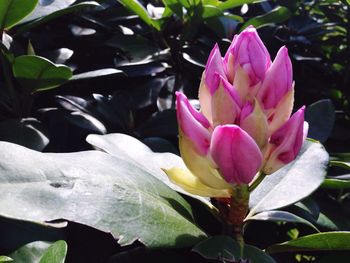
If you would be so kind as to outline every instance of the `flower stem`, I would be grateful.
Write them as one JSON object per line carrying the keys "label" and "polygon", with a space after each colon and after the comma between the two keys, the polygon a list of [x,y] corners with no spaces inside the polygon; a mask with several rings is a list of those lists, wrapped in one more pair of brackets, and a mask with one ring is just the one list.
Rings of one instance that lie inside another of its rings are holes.
{"label": "flower stem", "polygon": [[244,244],[243,231],[243,225],[244,219],[248,211],[249,207],[249,192],[248,185],[242,184],[243,185],[238,185],[234,187],[234,191],[233,192],[230,206],[229,217],[230,222],[233,227],[233,235],[236,240],[240,246],[240,257],[244,256],[243,255]]}
{"label": "flower stem", "polygon": [[259,172],[259,173],[254,180],[249,186],[249,192],[252,192],[263,180],[266,176],[266,174],[262,172]]}

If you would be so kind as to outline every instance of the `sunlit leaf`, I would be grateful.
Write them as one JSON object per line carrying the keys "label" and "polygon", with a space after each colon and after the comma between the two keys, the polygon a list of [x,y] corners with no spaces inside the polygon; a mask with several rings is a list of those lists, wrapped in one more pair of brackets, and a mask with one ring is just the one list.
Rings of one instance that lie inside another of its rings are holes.
{"label": "sunlit leaf", "polygon": [[[92,151],[58,154],[36,152],[14,144],[4,142],[0,142],[0,167],[1,173],[0,190],[3,194],[0,200],[0,214],[7,217],[40,223],[56,219],[60,219],[72,221],[90,226],[104,232],[111,232],[116,239],[122,244],[129,244],[137,239],[149,247],[185,247],[192,246],[206,236],[194,223],[190,205],[178,194],[155,177],[156,170],[152,171],[137,164],[126,155],[121,153],[118,157],[98,151]],[[165,161],[169,155],[165,154]]]}
{"label": "sunlit leaf", "polygon": [[250,25],[252,25],[257,28],[273,23],[280,23],[285,21],[291,17],[291,12],[286,7],[280,6],[263,15],[254,17],[250,19],[242,26],[241,31]]}
{"label": "sunlit leaf", "polygon": [[316,142],[306,141],[305,142],[297,158],[292,162],[273,174],[267,176],[257,188],[251,193],[250,203],[251,211],[248,217],[260,212],[265,211],[274,210],[297,202],[308,196],[318,188],[324,181],[326,173],[326,167],[328,163],[328,154],[325,150],[322,145]]}
{"label": "sunlit leaf", "polygon": [[70,68],[64,65],[55,64],[45,58],[37,56],[24,55],[22,56],[16,57],[13,63],[13,72],[15,77],[16,77],[23,87],[30,89],[34,91],[40,91],[54,88],[63,84],[69,80],[72,76],[72,72]]}
{"label": "sunlit leaf", "polygon": [[266,249],[268,253],[293,252],[309,251],[336,250],[350,250],[350,232],[344,232],[331,232],[319,233],[311,235],[301,237],[297,239],[288,241],[283,243],[274,245]]}
{"label": "sunlit leaf", "polygon": [[38,2],[38,0],[25,0],[27,1],[19,0],[1,0],[0,3],[0,31],[2,31],[2,29],[6,29],[10,28],[15,25],[31,13],[34,9]]}
{"label": "sunlit leaf", "polygon": [[289,212],[283,211],[265,211],[248,218],[247,220],[269,221],[280,222],[286,222],[299,223],[304,224],[312,228],[318,232],[320,231],[310,222],[300,217]]}

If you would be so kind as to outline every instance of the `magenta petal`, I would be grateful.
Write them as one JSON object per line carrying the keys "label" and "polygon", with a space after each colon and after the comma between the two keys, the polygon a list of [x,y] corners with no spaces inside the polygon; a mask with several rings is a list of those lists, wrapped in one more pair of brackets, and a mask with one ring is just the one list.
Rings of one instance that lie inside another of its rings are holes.
{"label": "magenta petal", "polygon": [[226,80],[220,76],[220,83],[218,89],[213,93],[211,102],[212,108],[212,123],[214,127],[218,125],[229,124],[234,124],[239,117],[241,104],[241,100],[239,94],[231,84]]}
{"label": "magenta petal", "polygon": [[225,78],[227,78],[226,77],[223,60],[218,45],[216,44],[211,52],[206,65],[205,72],[205,80],[206,84],[208,87],[211,94],[213,94],[217,88],[219,84],[219,75]]}
{"label": "magenta petal", "polygon": [[276,107],[276,106],[288,91],[292,89],[292,81],[293,77],[292,72],[292,66],[291,61],[289,57],[287,47],[282,47],[278,52],[275,59],[273,63],[267,72],[266,77],[257,95],[259,100],[263,106],[264,109],[270,109]]}
{"label": "magenta petal", "polygon": [[248,101],[243,107],[241,111],[240,119],[240,123],[241,122],[245,119],[252,113],[254,108],[253,109],[253,105],[252,103]]}
{"label": "magenta petal", "polygon": [[220,172],[224,179],[229,183],[244,184],[249,184],[258,171],[262,163],[262,155],[255,141],[244,131],[238,125],[224,125],[216,127],[212,135],[210,150],[212,158],[217,165]]}
{"label": "magenta petal", "polygon": [[[265,74],[267,70],[271,65],[271,61],[270,56],[265,46],[259,36],[255,28],[251,26],[248,27],[241,33],[236,37],[235,37],[233,42],[229,49],[229,51],[233,54],[233,58],[234,67],[227,67],[236,69],[239,64],[246,72],[249,76],[250,80],[250,85],[252,86],[261,81],[265,78]],[[224,61],[228,64],[229,53],[226,53]]]}
{"label": "magenta petal", "polygon": [[304,106],[293,114],[289,120],[279,129],[272,135],[270,139],[270,143],[276,147],[271,156],[273,161],[274,158],[276,158],[280,161],[286,164],[294,160],[298,154],[304,141],[306,136],[304,126],[304,116],[305,106]]}
{"label": "magenta petal", "polygon": [[239,94],[235,87],[224,78],[221,76],[220,75],[220,79],[222,83],[224,88],[231,98],[235,103],[236,104],[240,107],[242,106],[242,102]]}
{"label": "magenta petal", "polygon": [[209,122],[202,114],[192,107],[187,98],[183,93],[177,92],[176,95],[177,117],[180,130],[182,131],[183,135],[189,138],[193,143],[198,153],[202,155],[206,155],[208,151],[209,147],[210,139],[210,133],[208,129],[210,126]]}

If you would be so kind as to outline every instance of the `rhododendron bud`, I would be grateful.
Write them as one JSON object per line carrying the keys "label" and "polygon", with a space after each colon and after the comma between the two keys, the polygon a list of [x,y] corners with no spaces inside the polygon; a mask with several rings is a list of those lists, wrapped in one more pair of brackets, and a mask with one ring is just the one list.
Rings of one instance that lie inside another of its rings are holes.
{"label": "rhododendron bud", "polygon": [[267,142],[268,136],[268,123],[267,118],[260,106],[259,102],[255,99],[254,104],[248,101],[241,111],[240,121],[239,123],[241,128],[247,132],[255,141],[261,149],[264,147]]}
{"label": "rhododendron bud", "polygon": [[258,146],[250,136],[237,125],[223,125],[215,128],[215,129],[212,135],[210,150],[211,156],[217,165],[220,172],[227,182],[237,184],[249,184],[258,171],[262,163],[262,155]]}
{"label": "rhododendron bud", "polygon": [[209,147],[210,138],[210,134],[208,130],[210,125],[208,121],[202,114],[192,107],[187,99],[184,94],[178,92],[176,93],[177,99],[176,97],[177,107],[177,118],[179,123],[179,127],[182,134],[190,139],[193,143],[198,153],[202,155],[206,155]]}
{"label": "rhododendron bud", "polygon": [[304,116],[305,106],[304,106],[293,114],[290,119],[273,134],[270,139],[269,144],[270,147],[267,160],[265,165],[263,169],[264,173],[270,174],[276,171],[283,166],[294,160],[298,154],[305,139],[307,134],[307,123],[304,123]]}
{"label": "rhododendron bud", "polygon": [[217,89],[220,82],[220,78],[226,78],[224,65],[218,45],[216,44],[212,50],[209,56],[206,66],[205,70],[203,73],[200,85],[199,92],[199,99],[201,106],[201,110],[206,117],[211,123],[212,119],[212,114],[211,110],[212,96]]}
{"label": "rhododendron bud", "polygon": [[239,199],[239,188],[246,194],[248,186],[257,174],[271,174],[295,159],[300,150],[307,133],[307,125],[304,121],[304,107],[291,116],[294,100],[294,85],[292,77],[292,67],[287,48],[283,47],[279,50],[272,64],[270,55],[259,37],[255,28],[251,26],[247,28],[241,33],[235,36],[224,58],[222,58],[218,45],[214,47],[209,56],[205,70],[202,75],[199,91],[200,111],[193,108],[184,94],[177,92],[177,116],[179,127],[179,146],[181,155],[188,170],[174,168],[166,171],[171,181],[177,184],[190,193],[217,198],[226,198],[232,196],[230,205],[234,205],[233,199],[237,199],[237,205],[247,205],[247,199]]}
{"label": "rhododendron bud", "polygon": [[288,55],[288,51],[286,47],[282,47],[278,52],[276,57],[270,68],[268,70],[265,78],[260,89],[259,90],[257,96],[263,106],[263,108],[267,110],[276,107],[281,100],[292,88],[292,67],[290,59]]}
{"label": "rhododendron bud", "polygon": [[179,127],[179,136],[180,134],[179,143],[181,156],[189,170],[194,174],[205,184],[210,187],[217,189],[224,189],[228,188],[228,184],[225,181],[213,167],[211,159],[208,156],[209,146],[211,138],[211,127],[207,119],[191,105],[184,94],[177,92],[176,95],[177,116]]}
{"label": "rhododendron bud", "polygon": [[214,93],[217,88],[219,84],[220,78],[220,76],[225,78],[225,73],[223,61],[218,45],[216,44],[210,54],[206,65],[205,72],[205,82],[209,90],[211,95]]}
{"label": "rhododendron bud", "polygon": [[266,48],[260,38],[255,28],[251,26],[249,26],[237,36],[236,35],[224,58],[224,61],[227,66],[227,73],[231,82],[233,80],[238,67],[241,67],[246,73],[249,77],[250,82],[250,86],[252,86],[263,80],[265,76],[266,70],[270,67],[271,61],[270,56]]}
{"label": "rhododendron bud", "polygon": [[239,95],[233,86],[224,78],[220,75],[220,83],[218,87],[212,96],[212,120],[214,127],[221,124],[230,124],[235,123],[240,113],[240,108],[241,104]]}

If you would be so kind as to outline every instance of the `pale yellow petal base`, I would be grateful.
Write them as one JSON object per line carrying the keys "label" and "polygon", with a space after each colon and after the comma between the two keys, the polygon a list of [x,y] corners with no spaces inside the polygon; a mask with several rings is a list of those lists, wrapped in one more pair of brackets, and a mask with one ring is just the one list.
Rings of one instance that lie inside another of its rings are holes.
{"label": "pale yellow petal base", "polygon": [[231,197],[232,193],[232,189],[228,188],[229,189],[218,189],[212,188],[206,185],[200,181],[200,179],[193,174],[188,170],[183,169],[176,167],[169,169],[163,169],[166,174],[169,177],[170,181],[184,189],[186,191],[192,194],[207,197],[226,198]]}

